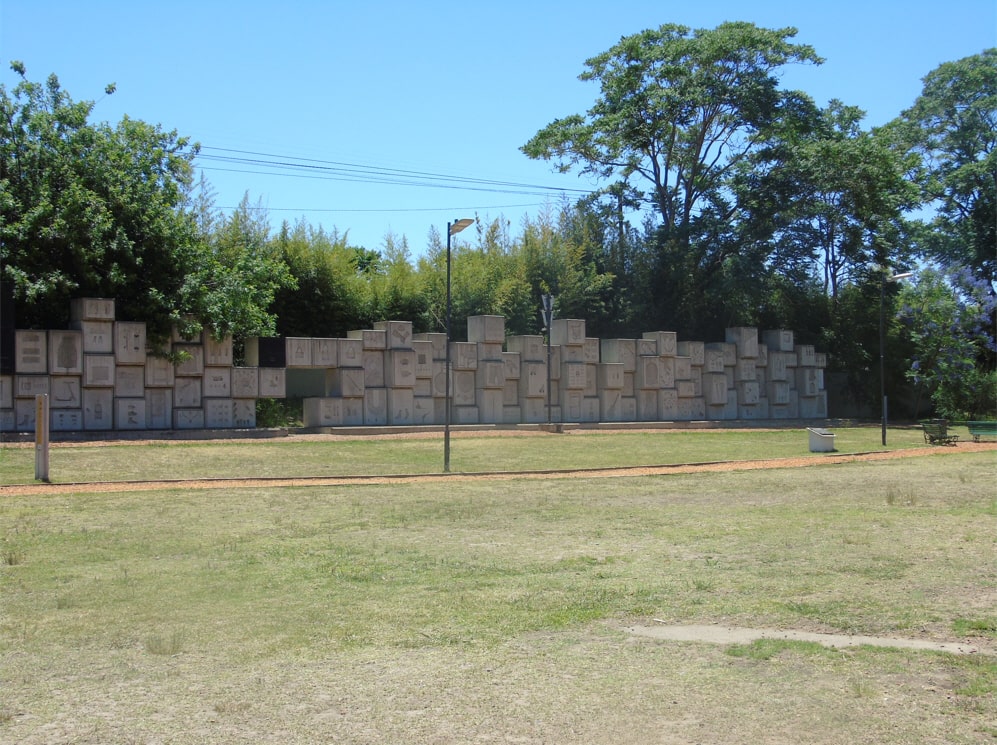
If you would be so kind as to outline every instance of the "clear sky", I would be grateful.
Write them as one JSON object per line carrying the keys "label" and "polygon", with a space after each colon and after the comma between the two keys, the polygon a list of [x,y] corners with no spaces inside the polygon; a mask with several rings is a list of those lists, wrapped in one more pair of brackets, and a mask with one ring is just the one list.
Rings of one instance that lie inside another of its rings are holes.
{"label": "clear sky", "polygon": [[[0,0],[0,82],[10,88],[17,82],[9,61],[22,60],[31,80],[41,81],[54,72],[74,100],[98,100],[93,120],[117,123],[123,115],[161,125],[202,143],[197,163],[214,189],[216,206],[229,212],[248,191],[251,202],[265,204],[272,224],[300,220],[348,235],[351,244],[380,250],[387,234],[406,238],[414,256],[423,252],[432,226],[443,235],[447,221],[461,217],[504,218],[517,236],[525,214],[534,217],[548,204],[597,186],[574,174],[556,175],[546,162],[528,160],[518,148],[553,119],[587,110],[598,95],[597,84],[578,81],[585,60],[610,48],[623,36],[671,22],[710,29],[727,20],[745,20],[767,28],[797,27],[797,42],[813,45],[825,64],[787,69],[783,85],[807,91],[822,106],[834,97],[867,111],[866,126],[882,125],[911,105],[921,90],[921,78],[940,64],[997,46],[997,0],[824,0],[645,0],[507,0],[503,2],[258,0]],[[260,160],[294,163],[296,168],[265,166]],[[104,98],[104,87],[117,84],[115,95]],[[243,164],[217,158],[247,158]]]}

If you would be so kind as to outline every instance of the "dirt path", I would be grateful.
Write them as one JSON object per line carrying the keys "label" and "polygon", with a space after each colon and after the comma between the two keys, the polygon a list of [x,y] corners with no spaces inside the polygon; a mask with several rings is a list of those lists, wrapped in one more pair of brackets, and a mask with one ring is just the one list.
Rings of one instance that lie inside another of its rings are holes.
{"label": "dirt path", "polygon": [[154,491],[168,489],[199,489],[331,486],[366,484],[400,484],[417,482],[524,479],[604,478],[626,476],[652,476],[724,471],[806,467],[851,462],[888,460],[900,458],[935,457],[972,452],[997,452],[997,442],[965,442],[952,447],[928,447],[850,454],[835,453],[808,457],[626,467],[602,469],[470,473],[319,477],[168,480],[72,483],[55,484],[37,483],[0,486],[0,496],[33,494],[46,495],[79,492]]}

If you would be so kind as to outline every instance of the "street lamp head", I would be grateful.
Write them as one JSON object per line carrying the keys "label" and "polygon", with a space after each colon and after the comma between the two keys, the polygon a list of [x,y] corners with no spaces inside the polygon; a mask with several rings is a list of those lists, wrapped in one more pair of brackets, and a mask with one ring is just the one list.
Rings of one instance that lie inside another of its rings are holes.
{"label": "street lamp head", "polygon": [[449,224],[448,231],[449,236],[455,235],[474,223],[473,219],[466,218],[455,220],[453,223]]}

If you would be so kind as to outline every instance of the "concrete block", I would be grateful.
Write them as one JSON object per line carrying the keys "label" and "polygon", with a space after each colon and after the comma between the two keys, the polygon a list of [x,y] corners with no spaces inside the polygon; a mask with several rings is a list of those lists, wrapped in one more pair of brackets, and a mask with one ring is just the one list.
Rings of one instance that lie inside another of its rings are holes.
{"label": "concrete block", "polygon": [[787,363],[791,357],[795,362],[795,355],[788,353],[776,351],[769,351],[768,364],[766,371],[767,379],[771,382],[783,382],[789,380],[789,368]]}
{"label": "concrete block", "polygon": [[364,372],[363,368],[342,367],[326,370],[326,388],[325,393],[330,396],[341,397],[362,397],[365,391]]}
{"label": "concrete block", "polygon": [[70,315],[71,321],[113,321],[115,317],[115,300],[104,298],[78,298],[70,301]]}
{"label": "concrete block", "polygon": [[[439,424],[444,422],[444,399],[436,399],[429,397],[413,396],[413,423],[416,425],[430,425]],[[437,402],[439,401],[441,405],[439,411],[439,418],[437,418]]]}
{"label": "concrete block", "polygon": [[219,340],[214,337],[211,333],[206,333],[204,338],[205,360],[205,366],[233,366],[233,341],[230,335],[226,336]]}
{"label": "concrete block", "polygon": [[503,406],[502,423],[505,424],[518,424],[522,422],[522,414],[521,407],[517,405],[512,406]]}
{"label": "concrete block", "polygon": [[258,368],[259,374],[259,398],[286,398],[286,373],[284,368],[264,368]]}
{"label": "concrete block", "polygon": [[634,372],[636,368],[636,339],[603,339],[600,343],[600,358],[602,362],[623,364],[625,372]]}
{"label": "concrete block", "polygon": [[114,425],[113,402],[113,388],[84,388],[82,394],[84,430],[112,430]]}
{"label": "concrete block", "polygon": [[311,341],[311,356],[313,367],[328,368],[337,367],[339,364],[339,340],[334,338],[313,338]]}
{"label": "concrete block", "polygon": [[114,324],[110,321],[81,321],[71,324],[73,328],[79,330],[81,337],[82,349],[83,353],[109,354],[114,352]]}
{"label": "concrete block", "polygon": [[797,358],[797,365],[800,367],[817,367],[817,361],[815,348],[811,345],[797,345],[794,350]]}
{"label": "concrete block", "polygon": [[521,372],[521,354],[514,352],[502,352],[502,358],[504,369],[504,376],[507,381],[512,380],[519,380]]}
{"label": "concrete block", "polygon": [[13,376],[9,375],[0,375],[0,409],[9,409],[13,408],[13,402],[14,398],[13,391],[14,389]]}
{"label": "concrete block", "polygon": [[364,398],[342,398],[342,410],[343,426],[359,426],[364,424]]}
{"label": "concrete block", "polygon": [[387,425],[388,419],[387,388],[375,388],[365,390],[363,401],[363,420],[365,425]]}
{"label": "concrete block", "polygon": [[597,367],[597,386],[599,390],[618,390],[622,393],[624,386],[626,370],[624,363],[618,362],[602,362]]}
{"label": "concrete block", "polygon": [[[661,358],[656,355],[652,356],[638,356],[635,374],[635,385],[638,390],[648,390],[661,388]],[[638,411],[640,414],[640,403],[638,403]]]}
{"label": "concrete block", "polygon": [[374,329],[385,332],[385,341],[387,349],[410,350],[413,339],[413,325],[411,321],[390,320],[375,322]]}
{"label": "concrete block", "polygon": [[621,421],[628,422],[633,422],[638,421],[637,412],[637,405],[636,398],[623,396],[620,403],[621,411]]}
{"label": "concrete block", "polygon": [[385,329],[362,329],[360,330],[352,330],[348,332],[348,338],[360,340],[364,350],[380,350],[382,351],[387,349],[387,334]]}
{"label": "concrete block", "polygon": [[562,363],[585,363],[585,350],[584,345],[562,345],[558,347],[561,354]]}
{"label": "concrete block", "polygon": [[453,406],[452,423],[461,425],[478,424],[480,423],[478,406],[460,406]]}
{"label": "concrete block", "polygon": [[679,341],[676,348],[677,352],[677,356],[689,357],[692,365],[702,367],[705,363],[705,343],[701,341]]}
{"label": "concrete block", "polygon": [[15,399],[14,404],[14,425],[11,431],[24,432],[34,432],[36,423],[36,403],[34,399]]}
{"label": "concrete block", "polygon": [[579,362],[563,362],[561,372],[562,389],[574,391],[584,391],[586,387],[586,376],[587,372],[585,363]]}
{"label": "concrete block", "polygon": [[508,407],[515,406],[519,406],[519,379],[507,380],[503,388],[503,405]]}
{"label": "concrete block", "polygon": [[[388,424],[397,426],[414,424],[414,394],[412,388],[387,388]],[[391,350],[396,352],[406,350]]]}
{"label": "concrete block", "polygon": [[115,368],[114,356],[107,354],[84,354],[84,360],[83,387],[100,387],[113,388],[114,384]]}
{"label": "concrete block", "polygon": [[232,367],[206,367],[203,379],[203,396],[213,398],[230,398],[232,395]]}
{"label": "concrete block", "polygon": [[585,321],[578,319],[554,319],[551,325],[550,336],[551,345],[583,345],[586,337],[585,330]]}
{"label": "concrete block", "polygon": [[48,366],[50,374],[65,375],[82,375],[82,332],[78,331],[53,330],[48,332]]}
{"label": "concrete block", "polygon": [[753,381],[757,380],[757,370],[754,359],[743,359],[739,358],[734,367],[734,378],[735,382],[749,381]]}
{"label": "concrete block", "polygon": [[546,347],[543,336],[527,335],[510,336],[505,344],[508,351],[520,353],[521,362],[545,362],[547,358],[546,353]]}
{"label": "concrete block", "polygon": [[341,426],[343,422],[343,407],[344,401],[349,400],[335,397],[304,397],[303,402],[303,425],[307,427],[324,427]]}
{"label": "concrete block", "polygon": [[467,329],[468,341],[473,342],[496,343],[503,344],[505,340],[505,320],[503,316],[495,315],[482,315],[467,317]]}
{"label": "concrete block", "polygon": [[173,403],[175,408],[199,408],[202,403],[202,379],[191,377],[180,377],[175,380]]}
{"label": "concrete block", "polygon": [[485,389],[494,389],[501,390],[505,384],[505,363],[501,361],[484,360],[479,362],[478,368],[475,372],[475,387],[480,390]]}
{"label": "concrete block", "polygon": [[725,342],[734,344],[736,348],[736,356],[741,359],[754,359],[758,357],[758,332],[756,328],[750,327],[736,327],[725,329]]}
{"label": "concrete block", "polygon": [[258,368],[248,367],[235,367],[231,369],[231,394],[233,398],[244,399],[256,399],[259,395],[259,375]]}
{"label": "concrete block", "polygon": [[15,372],[22,374],[46,374],[48,370],[48,352],[47,335],[46,331],[24,330],[15,330]]}
{"label": "concrete block", "polygon": [[502,391],[494,389],[479,389],[476,394],[476,404],[479,414],[479,423],[502,423],[503,419],[503,415],[504,403]]}
{"label": "concrete block", "polygon": [[115,369],[114,384],[114,396],[124,398],[144,398],[145,370],[143,366],[133,366],[117,365]]}
{"label": "concrete block", "polygon": [[737,390],[729,389],[727,393],[727,403],[724,409],[724,418],[727,420],[736,420],[739,412],[739,404]]}
{"label": "concrete block", "polygon": [[693,367],[691,371],[691,381],[693,384],[695,396],[703,396],[703,367]]}
{"label": "concrete block", "polygon": [[686,356],[676,356],[673,363],[674,369],[674,380],[692,381],[692,369],[691,358]]}
{"label": "concrete block", "polygon": [[563,421],[570,422],[582,422],[582,411],[583,392],[579,390],[562,390],[559,402],[562,411]]}
{"label": "concrete block", "polygon": [[744,381],[738,383],[736,389],[740,406],[756,406],[761,398],[759,387],[757,381]]}
{"label": "concrete block", "polygon": [[721,406],[725,406],[727,401],[727,392],[728,388],[726,374],[710,372],[703,375],[703,392],[706,403],[708,407]]}
{"label": "concrete block", "polygon": [[401,388],[410,389],[410,396],[416,382],[416,352],[410,349],[391,349],[386,352],[385,385],[390,388]]}
{"label": "concrete block", "polygon": [[146,356],[146,324],[139,322],[116,321],[114,325],[114,352],[118,364],[144,364]]}
{"label": "concrete block", "polygon": [[51,380],[49,376],[45,375],[23,375],[19,374],[14,377],[14,398],[29,398],[33,399],[37,395],[46,395],[51,393]]}
{"label": "concrete block", "polygon": [[339,365],[342,367],[363,367],[363,344],[361,339],[338,339],[339,353]]}
{"label": "concrete block", "polygon": [[232,421],[233,427],[241,429],[256,429],[256,403],[255,399],[242,399],[232,398]]}
{"label": "concrete block", "polygon": [[696,397],[697,393],[693,381],[689,380],[682,380],[680,381],[675,381],[675,390],[678,398],[689,399]]}
{"label": "concrete block", "polygon": [[422,378],[432,378],[433,374],[433,368],[434,354],[432,341],[413,341],[412,346],[415,356],[415,374],[417,379]]}
{"label": "concrete block", "polygon": [[70,432],[81,431],[84,429],[82,409],[50,409],[50,430],[54,432]]}
{"label": "concrete block", "polygon": [[164,388],[146,389],[145,394],[146,429],[170,429],[173,424],[172,410],[173,398],[173,391]]}
{"label": "concrete block", "polygon": [[650,340],[654,342],[656,349],[655,353],[659,356],[672,357],[677,354],[677,333],[670,331],[654,331],[643,333],[642,338],[646,340]]}
{"label": "concrete block", "polygon": [[503,353],[503,345],[495,343],[476,342],[477,350],[476,356],[479,363],[483,361],[501,361]]}
{"label": "concrete block", "polygon": [[705,345],[704,354],[704,362],[703,369],[704,373],[722,373],[724,370],[724,353],[723,346],[719,343],[710,343]]}
{"label": "concrete block", "polygon": [[476,397],[475,394],[475,371],[471,370],[455,370],[452,376],[452,400],[455,406],[474,406]]}
{"label": "concrete block", "polygon": [[174,346],[174,351],[182,355],[183,359],[175,365],[174,372],[175,376],[199,376],[203,375],[204,367],[204,349],[202,345],[196,345],[178,344]]}
{"label": "concrete block", "polygon": [[597,338],[587,337],[583,345],[583,362],[590,364],[598,364],[600,361],[600,340]]}
{"label": "concrete block", "polygon": [[757,367],[762,368],[766,367],[768,364],[768,354],[769,352],[768,347],[763,344],[758,344],[758,356],[755,361]]}
{"label": "concrete block", "polygon": [[380,388],[386,386],[385,369],[385,354],[384,350],[369,349],[364,349],[362,356],[362,365],[364,372],[364,383],[366,388]]}
{"label": "concrete block", "polygon": [[679,413],[679,399],[676,389],[660,389],[658,393],[658,403],[659,407],[658,414],[658,419],[666,421],[678,420],[680,418]]}
{"label": "concrete block", "polygon": [[119,430],[142,430],[146,428],[146,402],[144,397],[140,398],[114,398],[114,417],[115,428]]}
{"label": "concrete block", "polygon": [[766,386],[766,398],[769,400],[770,406],[785,406],[789,404],[790,398],[790,384],[785,381],[769,381]]}
{"label": "concrete block", "polygon": [[519,379],[519,394],[521,398],[534,398],[546,396],[547,386],[547,371],[546,366],[543,362],[527,361],[521,364],[521,375]]}
{"label": "concrete block", "polygon": [[638,358],[642,356],[657,356],[657,344],[655,340],[642,338],[636,340],[636,353]]}
{"label": "concrete block", "polygon": [[792,330],[765,330],[762,335],[763,342],[770,352],[774,351],[783,352],[794,352],[794,334]]}
{"label": "concrete block", "polygon": [[690,400],[691,420],[706,420],[706,406],[705,399],[701,397],[698,397]]}
{"label": "concrete block", "polygon": [[433,383],[432,378],[421,378],[417,377],[413,391],[414,396],[432,397],[433,393]]}
{"label": "concrete block", "polygon": [[164,357],[158,357],[149,355],[144,366],[144,378],[145,386],[151,388],[169,388],[173,386],[175,376],[173,363],[168,359]]}
{"label": "concrete block", "polygon": [[286,367],[312,367],[312,344],[310,338],[298,337],[288,337],[285,339],[286,349]]}
{"label": "concrete block", "polygon": [[801,367],[796,369],[796,389],[801,397],[814,397],[820,392],[819,377],[820,371],[814,367]]}
{"label": "concrete block", "polygon": [[444,360],[446,355],[446,347],[447,337],[445,333],[421,333],[413,335],[413,341],[427,341],[432,344],[433,356],[433,360]]}
{"label": "concrete block", "polygon": [[[548,422],[546,400],[542,398],[528,398],[521,401],[520,406],[522,422],[532,424]],[[559,415],[555,417],[555,412],[552,407],[551,416],[551,421],[557,422],[561,420]]]}
{"label": "concrete block", "polygon": [[635,396],[636,404],[637,421],[657,421],[659,413],[659,390],[655,389],[638,389]]}
{"label": "concrete block", "polygon": [[677,407],[678,409],[676,419],[678,421],[689,421],[693,419],[693,412],[692,399],[684,398],[680,399],[677,399]]}
{"label": "concrete block", "polygon": [[586,383],[584,391],[584,395],[587,397],[598,397],[598,364],[589,364],[585,363],[586,377]]}
{"label": "concrete block", "polygon": [[476,369],[478,361],[477,354],[477,344],[469,342],[453,342],[451,345],[451,361],[455,370],[468,370],[472,371]]}
{"label": "concrete block", "polygon": [[203,429],[205,425],[204,409],[198,408],[196,409],[173,409],[174,428],[180,430]]}
{"label": "concrete block", "polygon": [[579,421],[586,423],[592,423],[600,421],[601,405],[601,400],[597,397],[593,397],[583,396],[581,403],[581,413]]}
{"label": "concrete block", "polygon": [[446,397],[446,366],[444,361],[434,361],[433,366],[433,376],[431,380],[431,388],[432,396],[437,397]]}

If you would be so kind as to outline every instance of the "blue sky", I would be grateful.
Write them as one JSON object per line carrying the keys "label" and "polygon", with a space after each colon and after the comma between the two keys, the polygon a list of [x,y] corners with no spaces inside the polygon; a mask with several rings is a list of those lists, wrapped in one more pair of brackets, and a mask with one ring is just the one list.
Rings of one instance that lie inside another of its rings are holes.
{"label": "blue sky", "polygon": [[[448,221],[459,217],[504,218],[515,236],[525,215],[536,216],[561,193],[574,196],[597,185],[575,175],[555,175],[546,162],[528,160],[518,148],[554,118],[587,111],[598,93],[596,84],[578,81],[585,60],[610,48],[623,36],[671,22],[710,29],[727,20],[746,20],[768,28],[797,27],[797,42],[813,45],[825,64],[787,69],[783,85],[807,91],[821,105],[834,97],[867,111],[866,126],[882,125],[911,105],[921,90],[921,78],[937,66],[997,46],[997,0],[876,0],[835,2],[700,0],[532,2],[367,2],[175,0],[0,0],[0,82],[10,88],[17,82],[9,61],[22,60],[32,81],[55,73],[74,100],[98,100],[93,119],[115,123],[124,115],[162,125],[200,142],[204,149],[198,162],[215,192],[216,206],[228,212],[245,195],[267,207],[272,224],[300,219],[348,234],[351,244],[381,250],[387,234],[406,238],[414,256],[423,252],[432,226],[442,234]],[[260,158],[266,159],[308,164],[308,169],[277,175],[272,168],[212,160],[208,156]],[[118,85],[114,96],[103,97],[106,83]]]}

